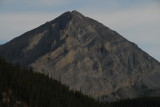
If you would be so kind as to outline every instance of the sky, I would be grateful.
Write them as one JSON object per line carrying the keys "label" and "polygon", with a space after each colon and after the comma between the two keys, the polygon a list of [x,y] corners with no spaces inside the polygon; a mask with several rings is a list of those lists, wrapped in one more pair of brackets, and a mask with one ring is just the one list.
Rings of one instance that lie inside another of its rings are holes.
{"label": "sky", "polygon": [[160,61],[160,0],[0,0],[0,44],[3,44],[18,36],[43,24],[48,21],[50,21],[54,19],[63,13],[67,11],[71,11],[76,10],[88,17],[92,18],[100,22],[111,29],[117,31],[121,35],[130,41],[135,43],[143,50],[159,61]]}

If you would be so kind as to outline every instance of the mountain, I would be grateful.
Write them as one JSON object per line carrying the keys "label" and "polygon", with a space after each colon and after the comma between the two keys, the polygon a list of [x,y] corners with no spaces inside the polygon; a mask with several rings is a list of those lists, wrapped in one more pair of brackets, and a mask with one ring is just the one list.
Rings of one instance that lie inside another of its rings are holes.
{"label": "mountain", "polygon": [[[109,103],[105,103],[99,102],[92,98],[88,96],[84,95],[80,92],[71,90],[68,89],[70,88],[63,85],[58,81],[52,79],[45,75],[40,73],[34,72],[30,69],[23,69],[19,66],[15,66],[10,63],[7,63],[4,59],[0,57],[0,107],[90,107],[88,106],[95,107],[112,107]],[[154,101],[150,100],[151,104],[154,104],[156,100]],[[160,105],[157,102],[156,106]]]}
{"label": "mountain", "polygon": [[31,69],[23,69],[19,66],[16,66],[10,63],[7,63],[4,59],[0,57],[0,107],[54,107],[105,107],[125,107],[123,106],[131,107],[142,107],[142,105],[145,107],[153,107],[151,106],[159,107],[160,105],[160,97],[147,97],[132,99],[123,100],[115,102],[110,103],[106,102],[99,102],[89,96],[85,95],[78,91],[69,90],[69,87],[67,87],[63,85],[58,81],[48,77],[43,74],[31,71],[33,70]]}
{"label": "mountain", "polygon": [[46,74],[55,79],[60,80],[64,84],[70,87],[71,89],[80,90],[85,94],[91,95],[97,99],[99,98],[106,101],[113,101],[118,99],[122,99],[138,97],[143,96],[160,96],[160,63],[138,47],[137,45],[129,41],[116,32],[107,27],[93,19],[86,17],[80,13],[76,11],[68,12],[61,15],[55,19],[40,26],[16,38],[5,44],[0,46],[0,55],[4,57],[6,60],[11,62],[15,64],[18,63],[22,66],[32,67],[34,71],[40,72]]}

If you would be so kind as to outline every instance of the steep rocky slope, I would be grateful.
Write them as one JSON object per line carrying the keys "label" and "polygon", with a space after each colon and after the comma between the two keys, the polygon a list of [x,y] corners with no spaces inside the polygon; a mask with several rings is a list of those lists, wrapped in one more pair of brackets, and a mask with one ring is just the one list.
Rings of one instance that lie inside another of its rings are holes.
{"label": "steep rocky slope", "polygon": [[84,16],[80,13],[76,11],[68,12],[63,14],[54,20],[49,22],[18,37],[5,44],[0,46],[0,55],[4,57],[9,61],[13,63],[18,63],[24,66],[31,66],[35,71],[44,73],[49,75],[59,80],[64,84],[68,85],[72,89],[80,90],[84,93],[92,95],[95,98],[102,98],[105,100],[113,100],[125,98],[130,98],[147,95],[150,96],[160,96],[160,63],[143,51],[135,44],[127,40],[120,35],[116,32],[112,30],[100,23],[94,20]]}

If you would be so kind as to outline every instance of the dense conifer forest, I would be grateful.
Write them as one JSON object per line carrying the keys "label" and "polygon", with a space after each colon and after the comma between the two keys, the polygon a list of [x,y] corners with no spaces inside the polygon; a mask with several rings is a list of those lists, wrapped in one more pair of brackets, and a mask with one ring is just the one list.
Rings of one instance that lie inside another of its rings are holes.
{"label": "dense conifer forest", "polygon": [[59,81],[55,80],[54,80],[43,74],[37,73],[32,71],[32,69],[23,69],[19,66],[12,65],[12,64],[7,62],[2,58],[0,58],[0,107],[160,107],[160,99],[159,97],[155,98],[150,97],[138,98],[130,100],[131,99],[120,101],[119,101],[112,103],[104,103],[96,101],[92,98],[90,96],[84,95],[80,92],[71,90],[69,90],[69,87],[62,85]]}

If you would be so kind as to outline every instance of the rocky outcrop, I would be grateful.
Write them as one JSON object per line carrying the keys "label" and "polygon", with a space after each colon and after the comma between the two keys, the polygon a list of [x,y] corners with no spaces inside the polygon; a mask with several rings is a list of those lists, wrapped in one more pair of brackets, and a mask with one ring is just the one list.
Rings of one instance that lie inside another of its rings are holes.
{"label": "rocky outcrop", "polygon": [[120,35],[116,32],[112,30],[100,23],[94,20],[84,16],[80,13],[76,11],[68,12],[63,14],[54,20],[46,23],[45,24],[22,35],[1,46],[0,47],[0,55],[4,57],[9,61],[13,63],[18,63],[24,66],[31,66],[35,71],[44,73],[54,78],[60,80],[64,84],[68,85],[72,89],[81,90],[83,93],[91,95],[95,98],[102,98],[103,100],[112,101],[118,99],[131,98],[148,95],[151,96],[160,96],[160,63],[143,51],[135,44],[127,40]]}

